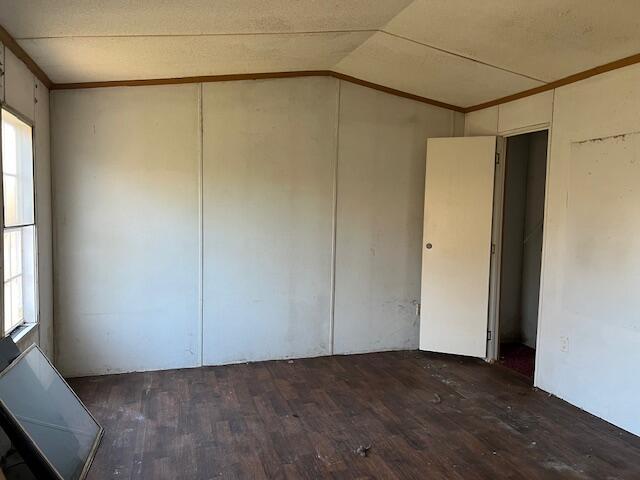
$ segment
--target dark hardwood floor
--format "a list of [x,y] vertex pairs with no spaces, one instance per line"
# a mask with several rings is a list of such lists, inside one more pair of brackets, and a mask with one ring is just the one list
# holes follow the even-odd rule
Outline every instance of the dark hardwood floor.
[[[483,361],[415,352],[394,352],[286,361],[73,379],[70,383],[107,431],[88,478],[93,479],[204,479],[215,478],[366,479],[640,479],[640,439],[540,391],[532,389],[527,379],[502,367],[486,365]],[[366,458],[354,452],[360,446],[371,447]]]

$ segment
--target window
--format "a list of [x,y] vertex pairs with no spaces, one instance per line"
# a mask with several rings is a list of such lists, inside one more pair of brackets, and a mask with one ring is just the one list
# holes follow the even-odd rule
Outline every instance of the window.
[[2,109],[2,154],[1,161],[3,180],[3,262],[4,278],[3,301],[4,306],[3,327],[5,336],[23,323],[36,323],[36,251],[35,228],[32,128],[7,110]]

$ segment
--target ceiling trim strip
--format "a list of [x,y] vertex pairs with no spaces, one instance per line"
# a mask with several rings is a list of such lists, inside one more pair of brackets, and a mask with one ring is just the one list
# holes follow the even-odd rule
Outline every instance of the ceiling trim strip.
[[296,71],[253,73],[233,74],[179,77],[148,79],[118,80],[114,81],[103,81],[55,84],[53,89],[58,90],[130,86],[166,85],[177,84],[200,83],[231,81],[250,80],[315,76],[325,76],[331,73],[325,70],[311,70],[307,71]]
[[328,76],[370,88],[390,94],[439,107],[461,112],[465,110],[458,106],[398,90],[344,74],[328,70],[307,70],[303,71],[271,72],[201,76],[133,80],[90,82],[55,84],[52,89],[56,90],[134,86],[162,85],[196,83],[205,83],[229,81],[252,80],[317,76]]
[[23,61],[28,68],[47,88],[51,89],[54,84],[44,72],[22,48],[6,30],[0,24],[0,42],[22,61]]
[[424,97],[388,87],[364,80],[348,75],[333,71],[329,71],[329,75],[335,78],[359,85],[374,89],[386,93],[413,100],[431,105],[448,109],[462,113],[466,110],[462,107],[461,107],[436,100],[426,97]]
[[461,107],[388,87],[330,70],[316,70],[218,75],[152,79],[67,83],[53,83],[40,67],[36,63],[5,29],[0,24],[0,41],[21,60],[25,63],[29,69],[48,89],[55,90],[131,86],[159,85],[229,81],[320,76],[329,76],[390,94],[462,113],[467,113],[513,101],[573,83],[607,72],[635,64],[640,63],[640,54],[636,54],[601,65],[545,84],[531,89],[468,107]]
[[640,63],[640,54],[636,54],[571,75],[558,80],[553,81],[541,86],[530,89],[524,91],[472,106],[463,108],[464,112],[467,113],[502,104],[550,90],[584,80],[597,75],[628,66]]

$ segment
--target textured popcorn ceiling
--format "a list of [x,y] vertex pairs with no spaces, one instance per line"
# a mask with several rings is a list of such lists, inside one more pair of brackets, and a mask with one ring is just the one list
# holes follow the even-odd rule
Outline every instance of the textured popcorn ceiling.
[[461,106],[469,106],[528,89],[630,55],[640,52],[640,0],[589,1],[581,0],[413,0],[189,0],[181,1],[159,0],[0,0],[0,22],[55,83],[300,70],[333,70],[393,88]]

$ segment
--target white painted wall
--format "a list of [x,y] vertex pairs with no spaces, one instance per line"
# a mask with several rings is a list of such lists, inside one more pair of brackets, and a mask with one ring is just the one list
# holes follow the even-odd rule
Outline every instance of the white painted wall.
[[199,170],[200,166],[199,85],[180,85],[137,88],[120,88],[55,92],[52,96],[52,127],[54,164],[55,220],[56,349],[58,366],[66,376],[194,366],[200,362],[199,287]]
[[492,107],[472,112],[465,115],[465,125],[464,132],[465,136],[473,136],[496,135],[498,134],[498,116],[499,110],[498,106]]
[[35,113],[35,103],[34,99],[35,79],[33,75],[24,63],[15,56],[8,48],[4,48],[4,61],[5,65],[4,78],[4,99],[5,103],[33,122]]
[[[194,85],[59,91],[53,93],[53,135],[56,242],[56,335],[61,368],[68,375],[168,368],[256,360],[402,348],[417,347],[417,319],[413,302],[419,299],[422,209],[426,137],[462,134],[462,115],[325,77]],[[198,95],[202,87],[202,125],[199,121]],[[336,301],[333,318],[334,264]]]
[[36,216],[38,247],[38,261],[37,265],[38,289],[39,324],[18,342],[19,348],[24,348],[36,342],[51,359],[54,355],[53,340],[53,310],[51,192],[49,107],[49,91],[9,49],[0,44],[0,63],[5,75],[0,75],[0,101],[19,113],[33,125],[34,138]]
[[348,353],[397,349],[414,349],[418,347],[419,319],[416,309],[420,299],[421,255],[426,138],[452,136],[453,112],[393,96],[347,83],[341,83],[338,170],[338,199],[336,241],[336,277],[334,353]]
[[493,127],[496,134],[540,127],[541,110],[552,127],[547,179],[547,190],[535,385],[636,434],[640,434],[640,417],[637,410],[640,387],[637,366],[640,361],[640,329],[638,293],[640,286],[640,207],[640,105],[640,66],[634,65],[562,87],[544,99],[546,108],[514,107],[507,126],[495,116],[495,108],[467,115],[465,129],[467,135],[487,134]]
[[331,302],[332,234],[338,110],[338,80],[326,76],[297,79],[212,83],[203,85],[204,282],[203,287],[204,322],[203,326],[204,364],[220,364],[259,360],[325,355],[331,352],[330,321]]
[[500,134],[504,134],[508,132],[513,132],[523,128],[529,129],[533,126],[538,126],[543,127],[551,122],[552,117],[553,99],[554,92],[550,90],[528,97],[514,101],[498,105],[498,121],[497,130]]
[[[536,381],[539,386],[629,431],[640,434],[640,416],[638,410],[640,383],[637,367],[640,362],[640,295],[640,178],[640,114],[640,66],[635,65],[555,90],[554,120],[549,171],[540,334]],[[569,339],[566,351],[562,349],[562,337]]]
[[546,128],[551,124],[553,113],[553,105],[554,91],[547,91],[528,97],[469,113],[465,115],[465,123],[464,132],[465,136],[500,135],[511,135],[527,131]]

